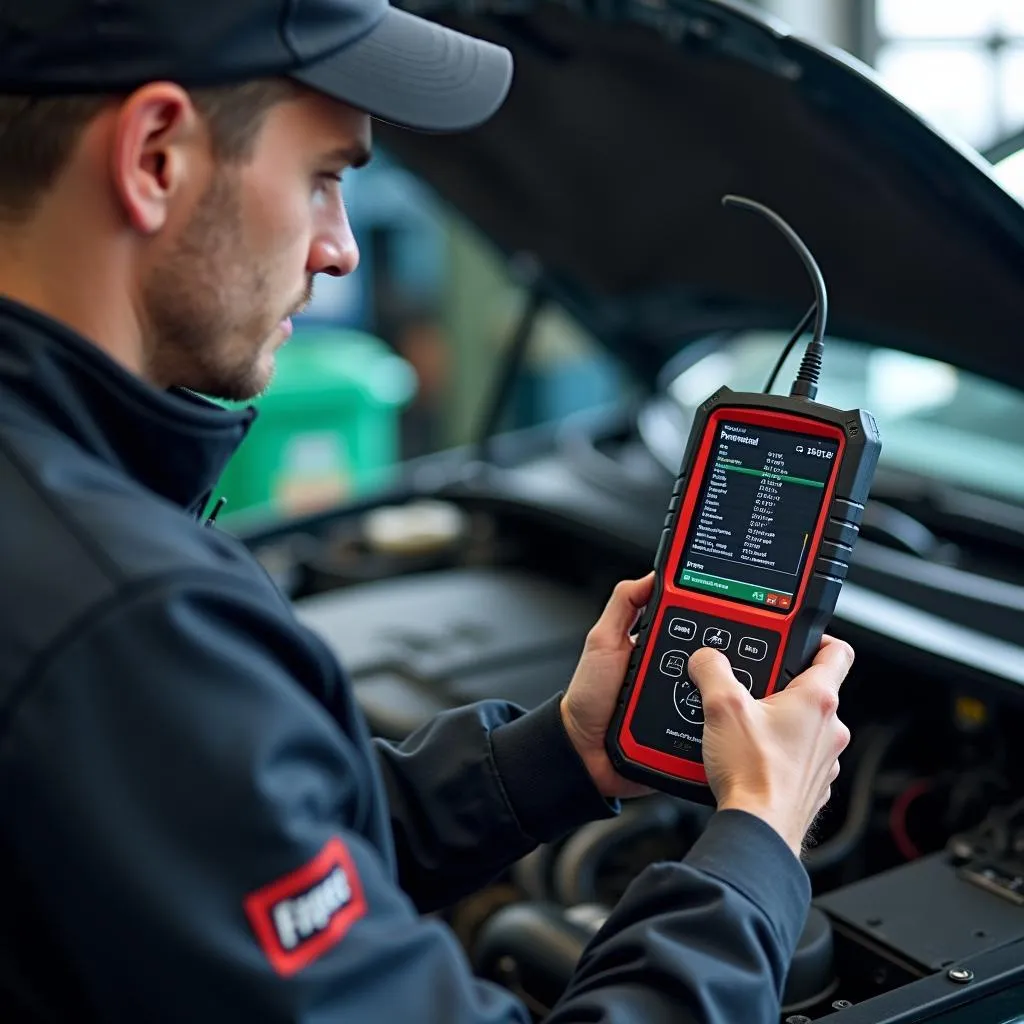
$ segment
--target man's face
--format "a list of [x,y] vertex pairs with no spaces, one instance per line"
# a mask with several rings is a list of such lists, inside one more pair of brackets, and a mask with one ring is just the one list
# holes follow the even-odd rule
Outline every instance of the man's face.
[[163,386],[182,386],[222,399],[246,400],[264,391],[272,378],[276,351],[292,333],[289,318],[310,300],[315,274],[345,275],[357,268],[358,252],[344,209],[338,177],[348,167],[361,162],[369,146],[370,125],[368,116],[311,93],[270,109],[249,162],[235,166],[212,165],[201,192],[169,221],[147,263],[142,284],[143,313],[148,329],[148,378]]

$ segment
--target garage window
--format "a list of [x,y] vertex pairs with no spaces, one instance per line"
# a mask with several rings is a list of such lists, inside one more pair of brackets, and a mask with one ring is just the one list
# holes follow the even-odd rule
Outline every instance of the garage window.
[[982,149],[1024,125],[1024,1],[1010,0],[868,0],[868,52],[866,56],[895,95],[942,130]]

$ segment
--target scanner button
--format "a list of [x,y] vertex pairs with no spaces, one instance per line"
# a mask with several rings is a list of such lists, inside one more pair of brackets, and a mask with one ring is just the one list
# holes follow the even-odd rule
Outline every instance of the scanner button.
[[733,671],[735,675],[742,684],[745,685],[748,691],[752,691],[752,686],[753,682],[751,674],[745,670],[733,667]]
[[767,654],[768,645],[766,641],[749,637],[745,637],[740,640],[738,647],[739,656],[746,659],[754,661],[763,661]]
[[660,664],[660,671],[666,675],[676,677],[682,677],[685,671],[687,656],[685,652],[674,650],[665,653],[662,658]]
[[676,617],[670,620],[668,628],[668,634],[674,638],[685,641],[689,641],[693,639],[697,630],[697,626],[694,621]]
[[727,650],[731,643],[732,633],[719,627],[708,627],[705,631],[703,637],[703,645],[709,647],[721,650]]
[[705,722],[700,692],[691,682],[679,680],[674,686],[674,705],[677,712],[684,720],[693,725],[701,725]]

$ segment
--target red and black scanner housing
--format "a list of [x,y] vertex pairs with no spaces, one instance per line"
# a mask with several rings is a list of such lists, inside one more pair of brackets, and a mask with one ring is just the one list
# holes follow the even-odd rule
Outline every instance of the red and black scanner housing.
[[[722,646],[739,678],[758,699],[780,690],[811,663],[834,610],[847,571],[882,444],[872,414],[862,410],[842,411],[800,398],[734,392],[723,386],[702,404],[695,418],[655,558],[656,581],[653,596],[638,622],[638,636],[620,699],[607,736],[608,753],[621,775],[663,791],[708,804],[712,800],[701,758],[702,715],[699,694],[685,676],[685,659],[700,646]],[[825,442],[834,453],[821,481],[824,491],[791,597],[778,598],[771,607],[680,587],[681,564],[719,426],[726,420],[731,424],[798,434]]]

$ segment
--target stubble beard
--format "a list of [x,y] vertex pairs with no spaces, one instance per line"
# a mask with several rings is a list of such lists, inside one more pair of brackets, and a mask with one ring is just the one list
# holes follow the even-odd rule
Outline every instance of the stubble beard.
[[222,171],[206,190],[188,224],[158,270],[151,275],[142,292],[149,328],[146,376],[160,388],[183,387],[211,397],[232,401],[247,401],[267,389],[272,375],[271,338],[280,319],[280,311],[265,308],[270,295],[267,275],[248,250],[238,188],[229,171]]

